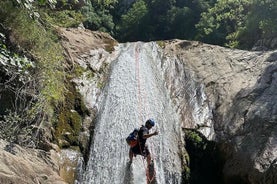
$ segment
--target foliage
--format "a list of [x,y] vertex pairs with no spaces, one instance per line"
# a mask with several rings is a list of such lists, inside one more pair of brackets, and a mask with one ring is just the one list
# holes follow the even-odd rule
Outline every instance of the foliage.
[[92,4],[96,5],[97,6],[102,8],[106,8],[110,9],[114,8],[114,7],[118,2],[118,0],[91,0]]
[[63,87],[63,78],[64,74],[63,69],[61,63],[63,59],[62,50],[61,46],[57,43],[57,39],[51,32],[46,30],[40,25],[35,21],[30,19],[24,10],[17,10],[17,13],[12,15],[13,20],[7,20],[7,25],[13,29],[13,36],[19,46],[29,51],[32,55],[38,62],[36,64],[39,70],[36,74],[38,78],[40,86],[43,92],[42,94],[49,103],[53,100],[62,100]]
[[[31,88],[32,78],[32,71],[35,67],[32,61],[29,60],[25,57],[21,57],[9,51],[2,47],[0,50],[0,69],[1,79],[0,83],[1,89],[0,88],[1,96],[1,105],[0,128],[0,138],[6,140],[10,142],[16,142],[26,146],[35,146],[38,140],[34,135],[35,126],[31,126],[33,122],[34,118],[34,114],[30,113],[27,109],[31,109],[34,102],[34,98],[32,98],[32,91],[27,89]],[[12,100],[14,102],[11,104]]]
[[216,3],[214,7],[210,8],[207,12],[202,12],[200,22],[196,25],[199,31],[198,38],[200,40],[215,44],[224,45],[229,47],[250,49],[259,39],[263,38],[272,37],[276,36],[277,26],[277,2],[272,0],[265,0],[261,1],[255,0],[244,0],[240,1],[236,0],[221,0]]
[[[94,5],[90,3],[83,7],[81,11],[85,18],[84,22],[83,22],[85,27],[92,30],[97,30],[105,32],[109,32],[112,33],[114,28],[114,25],[112,17],[109,12],[109,9],[106,9],[101,6],[97,5],[93,6]],[[99,8],[96,7],[98,6]]]
[[148,10],[144,1],[143,0],[139,0],[135,2],[126,14],[122,15],[121,19],[121,23],[118,28],[119,31],[122,39],[124,40],[127,39],[131,41],[133,41],[137,39],[143,39],[145,35],[144,36],[143,29],[145,29],[145,27],[143,25],[145,16]]
[[[155,0],[151,1],[145,0],[140,0],[134,2],[129,8],[127,5],[127,11],[123,12],[119,19],[120,21],[115,20],[115,22],[119,22],[116,27],[117,27],[115,37],[121,41],[128,41],[141,40],[145,41],[156,40],[162,40],[175,38],[186,39],[193,39],[195,35],[196,31],[194,26],[200,18],[200,13],[210,7],[213,1],[205,1],[201,0],[195,1],[169,0]],[[131,17],[136,17],[135,21]],[[117,14],[116,17],[120,17]]]
[[6,46],[5,41],[6,39],[4,35],[1,35],[0,36],[2,36],[2,41],[4,42],[0,42],[0,64],[2,72],[5,72],[5,75],[9,75],[10,77],[17,78],[18,80],[19,81],[24,84],[28,82],[30,80],[31,74],[30,76],[30,71],[35,67],[34,62],[30,61],[27,57],[20,57],[19,55],[9,51]]
[[261,36],[261,37],[265,38],[269,38],[276,37],[277,35],[277,1],[273,0],[253,0],[253,4],[250,8],[250,13],[248,14],[247,21],[247,30],[249,33],[252,29],[252,31],[257,33],[257,29]]
[[[219,44],[224,44],[225,42],[227,46],[231,46],[236,47],[239,43],[234,44],[239,36],[241,31],[245,26],[245,19],[249,9],[250,5],[250,0],[244,0],[240,1],[236,0],[221,0],[216,3],[215,6],[209,9],[208,12],[204,12],[201,14],[201,18],[200,22],[196,26],[199,31],[199,37],[204,39],[208,42]],[[227,40],[230,43],[226,43]]]
[[[192,38],[193,36],[194,25],[193,20],[191,17],[193,17],[193,12],[190,8],[186,7],[181,8],[177,7],[174,7],[168,11],[166,19],[167,19],[168,24],[167,28],[168,27],[167,35],[171,35],[169,38],[173,35],[174,35],[178,38],[183,39],[181,38],[189,39],[187,38]],[[173,28],[178,28],[176,29],[171,29]]]
[[[23,99],[20,103],[15,102],[15,109],[13,109],[21,118],[26,116],[28,120],[28,125],[34,125],[39,126],[45,122],[49,122],[53,113],[53,107],[64,100],[64,91],[66,90],[64,84],[64,78],[65,74],[63,68],[62,62],[64,59],[62,53],[64,52],[58,42],[58,40],[51,29],[43,26],[35,17],[30,17],[29,11],[19,6],[14,6],[13,2],[5,0],[7,1],[1,1],[1,5],[6,8],[1,10],[0,14],[0,18],[4,28],[12,30],[10,33],[9,37],[17,52],[26,53],[36,62],[32,63],[25,59],[17,59],[17,57],[12,58],[9,62],[9,66],[10,66],[6,72],[6,77],[9,82],[10,83],[4,82],[5,87],[10,86],[11,92],[14,93],[14,100]],[[30,74],[28,79],[25,81],[20,81],[20,77],[24,76],[26,72]],[[20,108],[16,107],[19,103],[23,106]],[[36,69],[29,67],[34,65]],[[19,71],[22,73],[17,73]]]
[[206,145],[205,140],[203,140],[203,139],[198,132],[194,131],[188,131],[187,129],[186,134],[186,139],[190,141],[194,146],[195,147],[199,147],[200,149],[200,147],[205,149]]
[[[112,11],[116,28],[114,35],[117,39],[124,42],[129,41],[141,40],[145,41],[156,40],[162,40],[176,38],[197,40],[209,43],[235,48],[250,49],[259,39],[276,37],[277,29],[277,1],[271,0],[264,0],[260,1],[256,0],[204,0],[189,1],[177,0],[152,0],[154,1],[145,0],[135,1],[132,5],[121,3],[125,0],[121,0],[116,8],[120,11]],[[142,3],[145,8],[142,12]]]
[[13,112],[9,111],[6,115],[1,116],[0,123],[0,138],[10,142],[11,143],[18,143],[25,146],[31,147],[35,147],[39,140],[39,139],[33,135],[37,134],[35,133],[36,127],[32,126],[29,125],[31,125],[27,114],[21,114],[23,113],[18,114],[17,112]]
[[[277,23],[277,2],[273,0],[197,0],[193,1],[183,0],[139,0],[135,1],[121,0],[95,0],[85,1],[59,0],[55,2],[48,0],[42,0],[37,3],[31,3],[31,5],[35,4],[46,7],[57,7],[55,11],[48,11],[45,16],[47,21],[55,25],[66,27],[76,27],[81,21],[87,29],[103,31],[109,33],[121,42],[141,40],[144,41],[172,39],[174,38],[196,40],[219,45],[235,48],[250,49],[259,39],[276,37]],[[26,0],[19,1],[21,6],[28,1]],[[81,8],[81,15],[79,11]]]
[[47,9],[41,9],[40,12],[40,14],[45,21],[46,22],[50,23],[50,24],[62,27],[78,27],[85,19],[83,15],[79,12],[71,10],[60,10],[54,11]]

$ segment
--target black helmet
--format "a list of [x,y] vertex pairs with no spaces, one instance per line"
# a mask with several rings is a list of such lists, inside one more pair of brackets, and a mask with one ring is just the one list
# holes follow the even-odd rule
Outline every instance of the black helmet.
[[155,121],[152,119],[148,119],[146,122],[146,124],[148,124],[152,126],[152,127],[155,126]]

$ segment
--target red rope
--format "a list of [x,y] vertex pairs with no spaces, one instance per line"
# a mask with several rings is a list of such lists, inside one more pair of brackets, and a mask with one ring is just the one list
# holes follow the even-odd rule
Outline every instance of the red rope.
[[[139,56],[139,50],[136,44],[135,50],[135,54],[136,70],[137,85],[138,89],[138,109],[139,107],[138,113],[139,111],[138,119],[142,121],[143,121],[142,110],[142,96],[144,96],[142,92],[141,93],[140,77],[140,73]],[[142,160],[143,164],[145,169],[146,175],[147,184],[152,182],[155,178],[156,173],[154,168],[154,172],[152,178],[150,178],[149,173],[149,166],[145,166],[145,163],[143,159]],[[141,154],[142,153],[142,149],[140,145],[139,145],[140,149]],[[149,111],[148,114],[149,116]],[[148,110],[150,110],[149,108]],[[140,142],[138,143],[140,144]]]
[[[135,48],[135,54],[136,70],[136,77],[137,81],[138,93],[138,104],[139,116],[142,114],[141,109],[142,111],[141,95],[140,80],[140,75],[139,77],[140,71],[140,67],[139,63],[138,54],[137,45]],[[140,120],[140,117],[142,120],[142,116],[137,118]]]

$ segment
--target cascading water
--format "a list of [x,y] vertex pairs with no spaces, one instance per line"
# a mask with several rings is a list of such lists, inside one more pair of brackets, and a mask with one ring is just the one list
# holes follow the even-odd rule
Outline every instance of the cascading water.
[[177,184],[181,183],[181,163],[179,146],[181,141],[181,131],[180,124],[171,104],[162,80],[161,59],[159,56],[158,46],[153,42],[149,43],[143,43],[139,42],[135,43],[120,44],[117,49],[118,55],[116,60],[112,62],[110,78],[105,90],[103,99],[95,127],[93,141],[91,147],[89,159],[81,183],[98,184],[137,184],[146,183],[146,161],[140,156],[135,157],[131,165],[128,163],[129,159],[128,154],[129,148],[125,140],[126,136],[136,127],[140,127],[149,118],[155,119],[157,126],[153,127],[158,129],[159,135],[151,137],[147,140],[154,163],[156,175],[156,182],[159,184]]

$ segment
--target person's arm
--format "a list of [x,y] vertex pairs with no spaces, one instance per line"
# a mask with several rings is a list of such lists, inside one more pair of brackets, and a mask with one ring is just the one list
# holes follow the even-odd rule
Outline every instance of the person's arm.
[[143,139],[146,139],[155,135],[158,135],[158,131],[156,131],[153,133],[143,135]]

